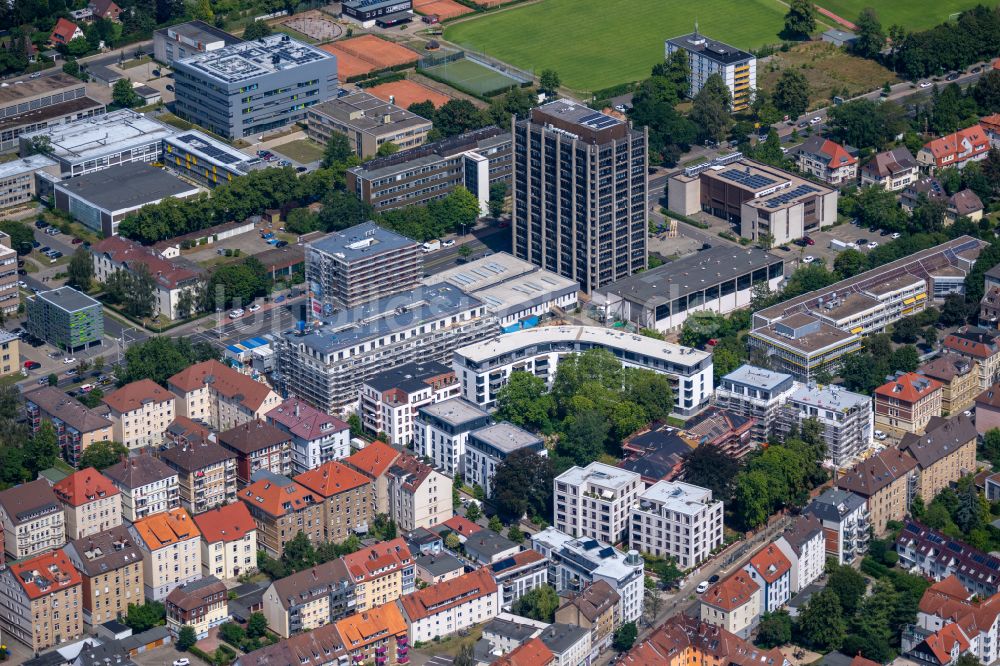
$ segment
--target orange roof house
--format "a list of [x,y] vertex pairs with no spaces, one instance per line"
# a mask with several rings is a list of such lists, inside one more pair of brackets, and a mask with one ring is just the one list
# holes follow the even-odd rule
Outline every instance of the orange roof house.
[[113,410],[119,414],[124,414],[140,409],[145,405],[151,403],[160,403],[175,400],[176,396],[149,379],[141,379],[123,386],[104,398],[103,401]]
[[875,389],[875,395],[903,402],[914,403],[941,388],[941,384],[936,380],[911,372],[902,375],[882,385]]
[[292,480],[285,483],[279,483],[270,478],[263,478],[246,487],[238,493],[238,497],[251,507],[265,512],[273,517],[279,517],[287,515],[319,503],[319,498],[310,490]]
[[985,159],[990,147],[990,142],[983,128],[977,124],[929,142],[917,153],[917,161],[923,167],[931,169],[950,167],[962,167],[969,162]]
[[168,511],[155,514],[139,520],[133,523],[132,527],[147,551],[153,551],[194,538],[201,538],[200,530],[184,508],[175,508]]
[[348,539],[352,532],[365,532],[369,523],[375,519],[374,504],[374,484],[370,478],[337,461],[329,461],[316,468],[302,473],[295,477],[296,482],[313,492],[322,504],[324,537],[326,541],[338,543]]
[[80,38],[85,37],[82,29],[74,23],[63,18],[59,18],[50,36],[50,42],[57,45],[66,45],[75,38]]
[[679,613],[669,619],[653,631],[650,636],[637,644],[619,659],[619,663],[628,666],[649,666],[653,664],[668,666],[682,666],[686,664],[723,664],[729,666],[788,666],[789,663],[778,649],[764,650],[728,631]]
[[705,622],[719,627],[742,638],[747,638],[758,622],[764,606],[762,587],[745,570],[740,570],[713,586],[701,598],[701,619]]
[[762,612],[768,612],[776,610],[786,603],[791,596],[791,562],[776,545],[772,543],[764,547],[751,558],[744,569],[750,576],[762,589]]
[[82,584],[82,578],[79,572],[72,564],[62,549],[58,549],[30,559],[9,563],[9,567],[14,576],[30,599],[34,599],[78,585]]
[[185,509],[175,508],[168,511],[154,514],[138,520],[128,527],[130,533],[143,553],[142,561],[144,592],[147,599],[162,601],[176,588],[203,577],[202,567],[200,531]]
[[[977,637],[980,645],[996,640],[1000,615],[1000,593],[985,599],[979,599],[966,589],[955,575],[951,575],[927,588],[918,605],[920,625],[930,629],[941,625],[941,630],[925,639],[924,645],[915,648],[933,656],[941,664],[952,663],[947,657],[955,648],[964,651]],[[924,620],[924,616],[930,616],[929,624]]]
[[497,585],[488,569],[484,567],[472,572],[413,592],[400,598],[400,604],[408,622],[411,641],[428,641],[447,632],[441,629],[448,626],[451,631],[459,631],[480,622],[491,619],[500,613],[501,601]]
[[491,666],[549,666],[556,663],[553,653],[539,638],[535,637],[527,641],[494,662]]
[[119,489],[106,477],[92,467],[88,467],[75,472],[54,485],[53,490],[57,498],[63,503],[73,507],[78,507],[105,497],[109,497],[120,493]]
[[203,539],[206,543],[229,542],[241,540],[250,532],[256,529],[253,519],[246,505],[242,502],[235,502],[195,515],[193,519],[200,531]]
[[343,460],[344,463],[358,471],[374,479],[383,476],[396,459],[401,455],[399,451],[381,441],[376,440]]
[[948,623],[935,632],[926,637],[923,641],[910,651],[933,657],[933,662],[943,666],[954,663],[956,658],[970,648],[970,642],[956,623]]
[[72,540],[99,533],[122,525],[122,501],[120,489],[109,479],[91,467],[73,473],[53,486],[52,491],[63,506],[64,520],[67,539]]
[[337,461],[329,461],[319,467],[295,476],[294,481],[325,498],[331,497],[370,484],[371,480],[362,474]]
[[214,359],[211,359],[188,367],[168,379],[168,386],[176,393],[182,395],[210,385],[213,390],[226,397],[238,401],[253,412],[259,410],[272,391],[267,385],[253,379]]
[[399,609],[395,603],[389,603],[346,617],[334,623],[343,645],[351,656],[351,663],[371,663],[375,661],[377,652],[385,647],[389,654],[382,652],[377,656],[389,656],[389,663],[406,662],[409,645],[406,624]]
[[379,543],[343,557],[344,562],[356,583],[369,581],[380,577],[396,570],[414,566],[412,556],[406,543],[400,536],[390,541]]

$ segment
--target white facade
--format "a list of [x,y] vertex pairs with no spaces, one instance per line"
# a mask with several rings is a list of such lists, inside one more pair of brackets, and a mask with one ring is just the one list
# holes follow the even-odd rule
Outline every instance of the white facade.
[[682,416],[700,412],[708,403],[713,390],[712,354],[635,334],[623,333],[600,327],[568,326],[553,326],[524,329],[460,348],[454,354],[455,373],[462,385],[462,395],[466,400],[488,408],[494,406],[497,392],[505,385],[513,371],[526,371],[544,379],[549,386],[553,384],[559,362],[563,357],[597,348],[609,350],[624,366],[647,369],[667,376],[673,388],[675,399],[674,411]]
[[[459,397],[461,388],[453,376],[451,368],[442,364],[428,364],[414,363],[377,375],[360,387],[359,414],[365,428],[372,432],[385,434],[389,444],[408,446],[413,442],[415,434],[414,420],[420,407]],[[448,373],[450,380],[438,373]]]
[[[796,594],[811,584],[823,574],[826,559],[825,544],[822,528],[816,523],[815,529],[806,529],[798,539],[791,534],[783,534],[774,543],[789,560],[792,564],[790,581],[791,594]],[[798,526],[810,520],[806,517],[799,517],[797,529],[802,529]]]
[[452,491],[453,483],[451,478],[433,470],[412,471],[394,466],[387,471],[389,508],[390,517],[395,521],[400,530],[408,532],[418,528],[429,528],[453,517]]
[[542,456],[547,456],[547,451],[541,439],[518,427],[506,422],[502,422],[485,427],[471,433],[466,444],[465,471],[464,478],[466,482],[483,487],[487,497],[492,497],[492,479],[498,466],[514,451],[528,449]]
[[554,479],[554,528],[572,536],[596,539],[609,543],[617,543],[623,539],[629,528],[633,506],[645,486],[639,474],[594,461],[585,468],[575,466]]
[[753,91],[756,87],[756,58],[751,54],[744,52],[722,43],[707,38],[697,32],[665,41],[665,55],[668,60],[673,52],[683,50],[687,52],[691,75],[689,82],[688,97],[693,98],[698,94],[709,77],[715,74],[720,75],[733,97],[733,111],[744,110],[749,104]]
[[122,503],[122,515],[128,522],[134,522],[148,516],[175,508],[179,506],[179,484],[178,477],[175,473],[170,476],[144,485],[140,485],[130,489],[115,483],[121,491]]
[[417,453],[430,459],[435,468],[452,477],[457,473],[463,473],[466,448],[469,435],[472,431],[489,424],[490,416],[475,405],[459,398],[446,401],[430,405],[420,409],[414,424],[414,448]]
[[796,382],[794,391],[786,398],[785,411],[792,424],[800,427],[806,419],[815,419],[822,427],[822,436],[826,449],[826,459],[833,466],[839,468],[850,467],[873,444],[874,428],[874,413],[871,396],[851,392],[834,385],[825,386],[807,385]]
[[772,433],[776,432],[780,424],[781,408],[795,389],[795,382],[791,375],[745,364],[722,378],[720,385],[716,390],[716,405],[737,414],[756,419],[752,432],[753,440],[758,443],[766,442]]
[[455,605],[447,604],[442,611],[423,617],[414,619],[407,616],[409,620],[409,639],[411,643],[430,641],[438,637],[445,637],[494,618],[501,612],[499,591],[495,590],[472,598],[465,602]]
[[828,490],[808,505],[803,512],[817,516],[822,525],[825,538],[826,556],[834,558],[841,565],[849,563],[866,551],[869,538],[869,533],[871,524],[866,500],[855,494],[837,488]]
[[723,542],[723,502],[713,501],[711,490],[686,483],[659,481],[638,495],[638,505],[632,509],[631,525],[629,531],[632,548],[662,558],[675,558],[680,569],[685,570],[695,567],[710,557],[712,550]]
[[221,580],[228,579],[232,580],[249,571],[256,569],[257,565],[257,533],[255,529],[246,532],[242,538],[231,540],[221,540],[210,543],[201,538],[201,547],[202,573],[204,577],[213,576]]

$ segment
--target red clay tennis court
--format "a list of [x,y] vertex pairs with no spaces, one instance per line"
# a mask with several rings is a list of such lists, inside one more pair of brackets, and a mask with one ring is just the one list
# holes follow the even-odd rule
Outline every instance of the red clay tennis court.
[[413,104],[430,100],[437,108],[450,101],[451,97],[408,79],[394,82],[382,84],[367,89],[365,91],[387,102],[391,96],[396,105],[406,109]]
[[418,54],[405,47],[369,34],[323,45],[318,47],[336,56],[338,60],[337,65],[339,78],[342,80],[396,66],[414,63],[419,59]]
[[436,15],[442,20],[448,19],[472,13],[474,10],[459,3],[452,0],[414,0],[413,5],[413,9],[419,13],[425,15]]

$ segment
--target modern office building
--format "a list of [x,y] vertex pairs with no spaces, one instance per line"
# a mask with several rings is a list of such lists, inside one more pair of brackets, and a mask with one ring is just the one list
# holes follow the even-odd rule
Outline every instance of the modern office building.
[[278,354],[278,382],[289,392],[330,413],[357,401],[359,387],[377,373],[417,360],[440,361],[449,358],[455,349],[482,340],[494,330],[495,322],[479,299],[466,295],[452,285],[442,284],[403,292],[348,310],[336,313],[329,322],[318,323],[311,328],[284,333],[275,344]]
[[709,558],[712,551],[723,542],[723,503],[717,500],[713,501],[711,490],[687,483],[659,481],[638,495],[638,504],[631,509],[629,532],[631,548],[664,559],[673,558],[680,569],[687,570],[697,566]]
[[769,240],[771,245],[781,245],[833,225],[837,220],[837,190],[771,166],[745,159],[738,152],[719,159],[687,168],[671,176],[668,182],[668,207],[674,212],[688,216],[703,212],[729,222],[743,237],[756,241]]
[[163,140],[163,164],[169,169],[206,187],[213,188],[218,185],[231,183],[234,178],[245,175],[251,171],[266,167],[266,163],[261,158],[251,156],[209,136],[194,129],[178,133]]
[[356,154],[361,158],[372,157],[384,143],[391,143],[403,151],[423,145],[426,141],[427,134],[433,127],[432,121],[365,92],[355,93],[327,101],[308,110],[306,130],[308,137],[325,145],[334,133],[345,135]]
[[507,422],[501,422],[484,427],[470,433],[467,443],[463,479],[473,484],[477,484],[484,489],[487,497],[492,497],[492,480],[497,468],[511,453],[521,450],[529,450],[546,457],[548,451],[540,438],[519,427]]
[[643,561],[638,551],[632,550],[625,553],[605,542],[587,538],[577,539],[553,527],[549,527],[531,537],[531,547],[549,559],[548,583],[562,594],[579,594],[585,587],[603,579],[620,596],[619,613],[622,622],[635,622],[642,616],[644,603],[643,580]]
[[248,42],[242,42],[187,57],[173,63],[176,92],[176,114],[223,137],[234,139],[258,135],[305,120],[308,108],[336,96],[337,82],[336,58],[321,49],[299,42],[279,33]]
[[94,299],[70,287],[63,287],[38,293],[26,299],[28,317],[26,327],[29,333],[67,352],[74,352],[101,343],[104,332],[104,322],[101,304]]
[[791,375],[745,364],[724,377],[716,392],[716,404],[721,408],[746,417],[752,417],[755,421],[752,431],[752,438],[757,443],[766,443],[771,435],[778,431],[780,424],[781,408],[795,389],[795,382]]
[[[19,80],[0,88],[0,153],[18,150],[20,135],[102,114],[106,111],[104,104],[86,96],[86,83],[77,78],[63,73],[56,73],[48,76]],[[29,154],[22,150],[21,155]]]
[[76,177],[118,165],[136,162],[159,162],[162,155],[162,143],[165,138],[175,134],[177,130],[140,113],[125,109],[30,133],[22,134],[20,138],[20,149],[22,153],[30,152],[31,143],[37,138],[45,137],[49,145],[48,156],[59,163],[61,177]]
[[456,374],[462,383],[462,394],[465,399],[485,407],[491,407],[495,404],[497,391],[506,384],[513,371],[526,371],[543,378],[550,387],[555,379],[558,362],[566,356],[597,349],[609,350],[624,366],[646,369],[666,375],[672,387],[675,400],[675,414],[686,416],[693,415],[706,407],[713,391],[712,354],[647,337],[598,327],[572,326],[545,326],[520,330],[457,349],[453,360]]
[[794,390],[786,397],[782,417],[783,426],[789,429],[794,426],[801,432],[802,423],[808,419],[815,419],[822,428],[821,433],[826,452],[826,459],[836,468],[850,467],[872,445],[874,429],[873,397],[845,390],[837,385],[818,386],[814,384],[807,385],[796,383]]
[[58,177],[59,171],[55,161],[44,155],[36,154],[5,162],[0,165],[0,209],[17,206],[31,201],[40,191],[37,173],[46,173],[51,176]]
[[491,420],[489,414],[475,405],[460,397],[420,407],[414,422],[414,450],[423,456],[430,459],[435,468],[439,469],[449,476],[464,472],[467,444],[471,432],[487,426]]
[[732,111],[743,111],[749,107],[756,85],[756,57],[750,53],[706,37],[698,33],[697,29],[693,33],[665,40],[665,56],[668,60],[675,51],[683,51],[687,53],[691,73],[687,94],[691,99],[696,96],[710,76],[716,74],[720,75],[732,95],[733,100]]
[[346,172],[347,188],[378,211],[390,210],[412,205],[421,205],[446,196],[459,186],[463,186],[479,198],[482,213],[486,215],[490,186],[496,182],[510,183],[512,171],[512,137],[495,125],[430,143],[394,155],[373,159]]
[[157,61],[169,65],[175,61],[187,58],[200,53],[215,51],[243,41],[239,38],[200,20],[195,20],[154,31],[153,37],[154,57]]
[[778,292],[784,279],[784,263],[783,258],[756,248],[738,248],[727,244],[715,246],[611,283],[594,293],[592,301],[609,321],[627,321],[641,328],[663,331],[678,330],[692,313],[699,311],[712,311],[722,315],[750,305],[755,287],[764,283],[772,294]]
[[554,528],[574,537],[600,540],[607,543],[618,543],[625,538],[629,530],[633,506],[645,488],[639,474],[598,462],[592,462],[585,468],[574,466],[554,479]]
[[117,235],[119,223],[127,216],[148,205],[156,204],[168,198],[183,199],[198,195],[201,189],[177,178],[163,170],[144,163],[124,164],[55,183],[54,196],[55,208],[68,213],[88,228],[107,237]]
[[385,434],[388,443],[403,446],[410,445],[415,435],[414,421],[419,409],[427,405],[458,397],[461,391],[461,387],[452,368],[440,362],[421,362],[417,361],[376,375],[364,383],[360,389],[359,412],[363,426],[372,432]]
[[513,212],[511,223],[514,255],[577,282],[584,292],[591,293],[609,283],[647,268],[647,134],[624,122],[569,100],[557,100],[531,110],[529,119],[512,118],[514,173],[512,183]]
[[310,310],[317,319],[329,315],[335,310],[352,308],[417,287],[423,271],[420,244],[371,221],[329,234],[306,245],[306,278],[310,293]]

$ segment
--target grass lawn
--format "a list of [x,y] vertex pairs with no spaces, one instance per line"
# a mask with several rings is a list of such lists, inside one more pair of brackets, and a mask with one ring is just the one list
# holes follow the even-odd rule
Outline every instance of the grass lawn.
[[787,7],[776,0],[707,0],[695,3],[672,3],[668,6],[659,0],[618,0],[610,12],[608,4],[590,0],[546,0],[457,22],[446,28],[445,38],[467,48],[480,51],[521,68],[538,72],[551,67],[559,73],[563,84],[573,89],[591,91],[647,77],[652,66],[664,59],[664,39],[692,32],[697,20],[700,32],[744,49],[781,42],[779,35]]
[[767,64],[759,64],[757,75],[758,85],[764,90],[773,91],[782,71],[789,68],[796,69],[805,76],[810,85],[810,108],[819,108],[830,103],[834,94],[841,94],[846,88],[850,97],[881,87],[885,82],[895,83],[899,81],[894,73],[873,61],[849,55],[830,44],[823,42],[810,42],[797,45],[787,52],[775,54]]
[[820,0],[817,5],[829,10],[854,23],[861,12],[865,7],[874,7],[884,29],[894,24],[903,25],[908,31],[916,31],[932,27],[949,19],[951,15],[984,3],[979,0],[938,0],[931,2],[924,0],[916,0],[909,2],[890,2],[874,3],[870,0]]
[[318,143],[308,139],[301,139],[278,145],[270,150],[273,152],[281,154],[291,159],[304,164],[308,164],[322,159],[324,151],[324,147]]
[[451,635],[439,641],[431,641],[424,644],[419,648],[411,648],[423,654],[436,656],[441,655],[456,656],[460,650],[465,645],[474,645],[482,635],[482,626],[471,627],[467,636],[460,636],[456,634]]

